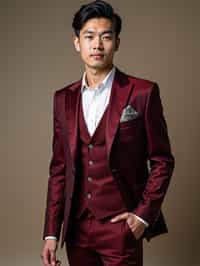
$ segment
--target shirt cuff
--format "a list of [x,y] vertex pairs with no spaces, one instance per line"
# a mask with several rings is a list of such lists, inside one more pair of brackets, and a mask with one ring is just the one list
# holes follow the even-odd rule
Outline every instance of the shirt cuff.
[[45,240],[52,239],[52,240],[56,240],[58,239],[54,236],[49,236],[45,237]]
[[140,217],[134,214],[138,220],[144,223],[147,228],[149,225],[149,223],[144,220]]

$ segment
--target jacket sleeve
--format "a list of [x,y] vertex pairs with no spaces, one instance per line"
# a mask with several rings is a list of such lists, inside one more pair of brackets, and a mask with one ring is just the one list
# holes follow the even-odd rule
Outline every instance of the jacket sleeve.
[[155,82],[148,94],[146,103],[144,119],[147,141],[147,147],[148,159],[150,163],[150,171],[145,188],[143,192],[142,197],[137,206],[132,212],[137,215],[146,221],[150,224],[154,223],[159,215],[162,202],[163,202],[172,174],[174,167],[174,158],[172,154],[168,134],[167,127],[163,112],[163,109],[160,97],[159,88]]
[[56,91],[53,98],[53,136],[52,151],[52,155],[49,167],[48,189],[47,194],[46,204],[45,221],[43,235],[43,240],[47,236],[55,236],[59,241],[64,212],[64,201],[65,179],[65,166],[64,151],[63,140],[61,132],[61,128],[59,119],[58,110],[59,107],[57,103],[57,99],[59,96]]

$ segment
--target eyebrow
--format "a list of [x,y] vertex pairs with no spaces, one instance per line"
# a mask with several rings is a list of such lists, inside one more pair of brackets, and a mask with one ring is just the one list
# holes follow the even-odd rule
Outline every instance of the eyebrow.
[[[85,34],[90,33],[94,34],[95,32],[92,30],[86,30],[82,33]],[[113,31],[111,30],[107,30],[100,33],[102,34],[106,34],[111,33],[112,35]]]

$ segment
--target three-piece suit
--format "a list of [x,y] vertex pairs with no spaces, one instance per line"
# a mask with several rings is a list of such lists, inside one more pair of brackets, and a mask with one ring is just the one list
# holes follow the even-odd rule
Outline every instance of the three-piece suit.
[[[168,232],[167,227],[161,210],[161,206],[171,178],[174,167],[174,159],[171,150],[166,123],[157,83],[128,75],[117,68],[112,85],[109,103],[93,135],[89,134],[83,115],[81,89],[81,79],[55,92],[54,99],[54,105],[53,152],[50,164],[49,173],[47,201],[43,239],[47,236],[56,236],[59,241],[62,227],[61,247],[66,243],[69,260],[78,266],[84,258],[82,251],[84,248],[94,253],[94,257],[89,252],[85,259],[85,265],[127,265],[135,262],[137,266],[142,266],[142,241],[144,237],[149,241],[153,236]],[[141,238],[136,240],[126,221],[121,221],[115,224],[110,222],[111,217],[126,211],[132,212],[149,224]],[[95,253],[100,254],[102,259],[98,261]]]

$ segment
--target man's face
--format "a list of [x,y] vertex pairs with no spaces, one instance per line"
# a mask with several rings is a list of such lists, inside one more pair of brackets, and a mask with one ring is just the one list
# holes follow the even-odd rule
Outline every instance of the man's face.
[[76,49],[80,54],[83,61],[87,67],[95,69],[102,70],[106,69],[108,66],[112,65],[114,54],[117,50],[119,46],[120,40],[119,38],[116,39],[115,33],[113,28],[112,21],[108,19],[104,18],[92,18],[86,22],[82,29],[81,29],[79,38],[75,36],[74,39],[74,44]]

